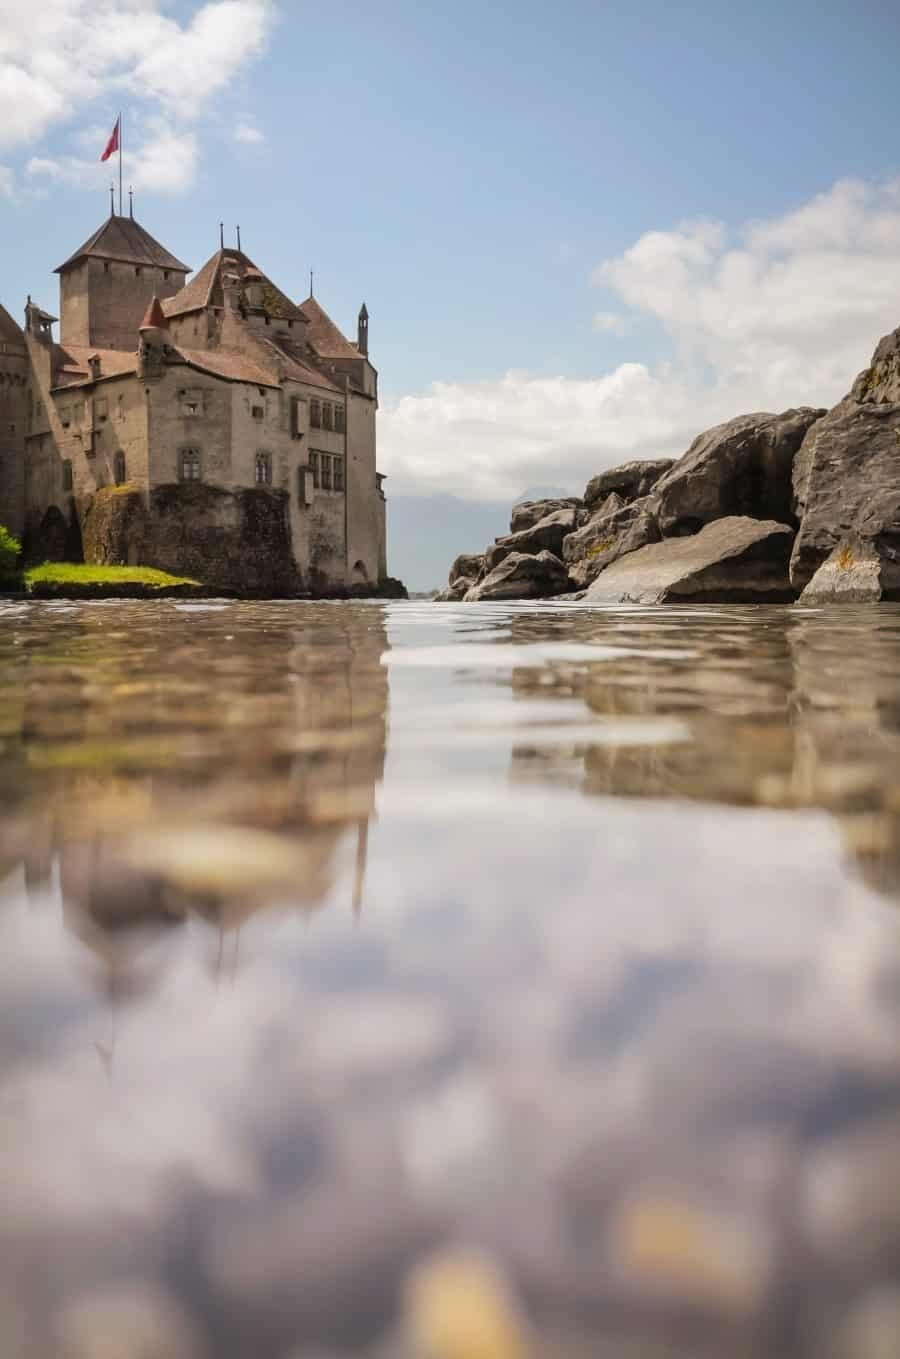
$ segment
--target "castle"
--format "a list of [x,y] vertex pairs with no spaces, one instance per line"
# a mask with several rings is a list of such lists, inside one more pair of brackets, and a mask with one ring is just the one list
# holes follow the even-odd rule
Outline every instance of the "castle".
[[189,268],[152,237],[133,217],[114,213],[59,268],[59,342],[52,333],[56,319],[27,299],[24,332],[0,306],[0,521],[23,538],[29,556],[113,564],[142,564],[193,576],[209,585],[265,593],[306,591],[322,595],[374,590],[387,578],[383,479],[376,471],[377,373],[368,355],[368,313],[361,307],[356,344],[345,337],[312,295],[298,305],[286,297],[240,248],[221,247],[188,282]]

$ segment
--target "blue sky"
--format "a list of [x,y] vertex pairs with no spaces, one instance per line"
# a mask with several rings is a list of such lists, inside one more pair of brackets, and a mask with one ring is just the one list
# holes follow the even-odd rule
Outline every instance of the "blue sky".
[[746,405],[831,401],[845,389],[883,331],[900,322],[899,7],[893,2],[689,3],[434,4],[211,0],[205,5],[147,0],[59,0],[36,34],[20,0],[0,0],[5,46],[0,45],[0,301],[19,317],[27,290],[51,310],[57,301],[53,269],[102,219],[108,208],[97,158],[120,105],[126,110],[126,176],[136,178],[136,216],[170,248],[197,268],[217,246],[219,220],[241,224],[244,247],[294,297],[305,295],[311,265],[320,301],[348,331],[364,297],[371,313],[371,346],[382,381],[381,458],[396,491],[501,498],[534,483],[580,486],[589,473],[622,457],[681,451],[692,433]]

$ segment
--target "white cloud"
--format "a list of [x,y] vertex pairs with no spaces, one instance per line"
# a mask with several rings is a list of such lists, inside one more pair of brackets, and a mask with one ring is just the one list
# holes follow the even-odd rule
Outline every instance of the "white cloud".
[[[194,182],[199,155],[197,134],[191,130],[177,130],[162,119],[157,119],[136,148],[129,152],[126,164],[129,184],[137,191],[145,190],[166,194],[183,192]],[[101,189],[115,178],[115,162],[101,163],[97,159],[31,157],[26,166],[26,174],[31,180],[48,179],[84,189]]]
[[752,222],[731,234],[721,222],[696,222],[642,235],[625,253],[598,266],[592,280],[610,291],[627,314],[604,310],[594,317],[594,329],[621,334],[628,320],[642,315],[655,321],[669,341],[672,358],[652,368],[633,361],[588,381],[508,373],[498,381],[466,384],[437,383],[425,394],[407,396],[383,413],[380,460],[395,492],[451,491],[475,499],[512,498],[530,483],[552,481],[577,491],[593,473],[629,457],[678,456],[698,431],[740,412],[802,404],[830,405],[847,390],[882,334],[900,323],[900,185],[842,181],[798,209],[773,220]]
[[[241,67],[263,51],[274,19],[274,0],[206,0],[183,23],[163,11],[170,9],[167,0],[50,0],[38,6],[25,6],[18,0],[0,0],[0,147],[31,146],[54,126],[80,116],[97,99],[134,101],[139,109],[165,117],[169,137],[155,130],[141,143],[139,115],[137,142],[126,125],[127,149],[136,153],[135,180],[142,176],[144,187],[174,191],[191,183],[197,159],[195,136],[188,128],[215,96],[227,88]],[[60,173],[69,182],[84,182],[86,172],[71,158]],[[108,127],[96,143],[97,158]]]
[[241,116],[234,127],[232,135],[234,141],[239,144],[252,146],[262,144],[265,140],[264,134],[255,124],[252,119],[246,116]]

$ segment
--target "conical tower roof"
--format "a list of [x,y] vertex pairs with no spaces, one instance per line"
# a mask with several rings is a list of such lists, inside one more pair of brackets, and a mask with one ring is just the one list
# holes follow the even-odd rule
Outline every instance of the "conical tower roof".
[[60,273],[89,257],[140,265],[152,266],[188,273],[190,267],[180,261],[151,236],[136,220],[130,217],[112,215],[93,234],[89,239],[62,264],[54,271]]

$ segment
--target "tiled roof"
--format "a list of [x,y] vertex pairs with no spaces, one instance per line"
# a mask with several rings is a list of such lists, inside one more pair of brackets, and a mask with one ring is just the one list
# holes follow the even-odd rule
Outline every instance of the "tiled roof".
[[141,265],[148,265],[188,273],[190,268],[168,251],[131,217],[112,215],[94,232],[92,236],[55,271],[61,272],[88,256]]
[[312,295],[301,304],[300,309],[308,321],[307,338],[317,353],[324,358],[360,358],[359,351],[355,345],[350,343]]
[[167,329],[167,319],[162,310],[158,296],[154,296],[146,311],[139,330],[150,329]]
[[283,336],[274,336],[265,340],[280,356],[286,377],[291,379],[338,393],[343,390],[328,377],[310,364],[299,345]]
[[55,347],[55,370],[57,374],[57,386],[70,386],[91,382],[87,360],[89,356],[96,354],[100,359],[100,379],[137,373],[137,354],[119,350],[101,349],[91,346],[68,345]]
[[226,380],[248,382],[256,385],[278,388],[278,381],[259,364],[247,357],[234,351],[216,350],[196,350],[179,347],[173,351],[182,357],[190,366]]
[[264,275],[247,255],[236,249],[225,249],[216,252],[185,287],[162,304],[164,313],[170,317],[210,306],[220,307],[224,305],[222,273],[232,273],[242,280],[247,277],[262,287],[263,305],[270,315],[282,319],[303,320],[300,309]]
[[218,291],[218,298],[214,299],[212,295],[214,286],[218,281],[218,272],[223,252],[220,251],[210,258],[185,286],[171,297],[162,300],[162,309],[165,315],[169,317],[204,308],[211,305],[222,305],[221,286]]

